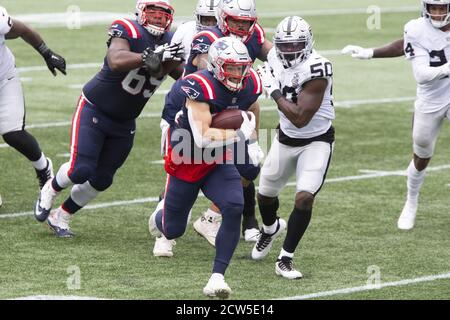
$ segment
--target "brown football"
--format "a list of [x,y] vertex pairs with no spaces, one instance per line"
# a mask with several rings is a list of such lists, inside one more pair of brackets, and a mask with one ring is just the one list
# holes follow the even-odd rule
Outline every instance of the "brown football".
[[230,110],[225,110],[213,116],[212,120],[211,127],[215,128],[224,129],[231,129],[236,130],[240,128],[243,121],[241,110],[237,109],[228,109]]

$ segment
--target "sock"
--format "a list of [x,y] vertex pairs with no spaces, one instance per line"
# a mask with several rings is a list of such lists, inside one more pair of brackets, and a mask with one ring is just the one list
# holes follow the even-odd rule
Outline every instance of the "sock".
[[55,186],[58,186],[61,190],[65,189],[73,184],[73,183],[68,176],[68,172],[70,168],[70,163],[68,162],[62,165],[58,171],[54,179],[55,183],[53,186],[55,190],[60,191],[55,188]]
[[253,182],[251,182],[247,187],[243,187],[244,203],[244,209],[243,214],[244,218],[247,217],[255,217],[255,208],[256,204],[255,195],[255,186]]
[[288,257],[292,259],[294,257],[294,253],[290,253],[286,251],[283,249],[282,248],[278,257],[278,259],[281,259],[283,257]]
[[275,221],[275,223],[269,226],[263,225],[263,227],[264,233],[269,234],[274,234],[276,232],[278,224],[278,221]]
[[261,201],[258,196],[258,204],[262,219],[265,226],[272,226],[277,220],[277,211],[279,207],[279,202],[278,198],[276,198],[270,203],[263,203],[267,201]]
[[289,219],[287,228],[287,232],[285,240],[283,245],[283,249],[288,252],[294,253],[309,224],[311,219],[312,211],[311,209],[306,209],[301,210],[294,207]]
[[407,197],[408,201],[412,201],[413,203],[417,203],[420,189],[424,181],[426,170],[420,171],[416,169],[414,164],[414,160],[412,160],[407,169]]
[[74,214],[82,208],[82,207],[77,204],[73,201],[72,197],[70,196],[65,200],[61,206],[63,210],[69,213],[70,214]]
[[240,235],[240,228],[242,212],[242,207],[229,207],[222,210],[222,222],[216,237],[216,255],[214,260],[213,273],[225,274],[227,268],[239,241]]
[[45,169],[47,169],[48,163],[48,161],[44,154],[45,153],[41,153],[41,157],[36,161],[33,161],[31,162],[33,166],[37,171],[41,171]]

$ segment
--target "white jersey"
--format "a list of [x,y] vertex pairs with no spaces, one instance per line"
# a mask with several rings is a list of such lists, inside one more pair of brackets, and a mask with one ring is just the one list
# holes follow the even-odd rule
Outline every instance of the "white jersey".
[[328,80],[328,86],[325,93],[322,104],[319,109],[308,124],[302,128],[297,128],[279,109],[280,123],[280,128],[288,137],[299,139],[307,139],[319,136],[327,132],[332,125],[331,121],[335,118],[335,112],[333,104],[332,89],[332,65],[330,61],[320,55],[314,50],[307,60],[292,68],[285,69],[277,55],[274,47],[270,51],[268,55],[268,63],[274,71],[274,75],[280,84],[280,88],[284,96],[290,101],[295,103],[299,94],[300,94],[305,83],[313,79],[322,78]]
[[[406,58],[410,60],[420,57],[429,59],[429,67],[439,67],[450,61],[450,32],[444,32],[437,28],[433,27],[431,23],[426,18],[419,18],[406,23],[404,30],[404,47]],[[425,113],[430,113],[438,111],[444,107],[449,105],[450,101],[450,76],[442,79],[436,79],[427,83],[417,85],[417,95],[416,108]]]
[[172,44],[182,42],[182,43],[184,47],[184,60],[187,61],[190,55],[190,53],[192,41],[194,37],[197,33],[198,32],[197,28],[196,21],[190,21],[182,24],[178,27],[172,38],[171,43]]
[[11,30],[12,26],[12,20],[9,16],[5,8],[0,7],[0,81],[13,76],[15,67],[15,60],[13,55],[10,50],[6,47],[5,42],[5,35]]

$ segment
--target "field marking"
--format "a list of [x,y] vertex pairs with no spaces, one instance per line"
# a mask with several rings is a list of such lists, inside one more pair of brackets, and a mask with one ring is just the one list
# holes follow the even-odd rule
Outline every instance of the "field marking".
[[7,299],[10,300],[107,300],[107,299],[95,297],[81,296],[67,296],[47,295],[34,295],[36,296],[17,297],[19,298]]
[[419,283],[445,279],[450,279],[450,273],[444,273],[446,274],[433,275],[397,281],[391,282],[382,283],[379,285],[368,285],[356,287],[352,287],[334,290],[320,292],[309,294],[290,297],[278,298],[274,300],[305,300],[310,299],[321,298],[330,296],[347,294],[360,292],[373,290],[377,290],[388,287],[396,287]]
[[[29,23],[42,28],[46,27],[49,28],[74,26],[75,21],[74,17],[77,17],[74,12],[56,12],[52,13],[29,14],[15,15],[14,17],[26,23]],[[296,15],[301,15],[301,17],[346,15],[353,14],[372,14],[373,12],[367,12],[368,8],[344,8],[340,9],[301,10],[297,11],[263,12],[257,14],[261,18],[272,18]],[[133,19],[133,14],[129,12],[125,13],[117,12],[82,11],[79,14],[80,27],[110,24],[115,20],[121,18],[129,18]],[[399,13],[420,12],[420,6],[401,6],[399,7],[388,7],[380,8],[382,13]],[[193,20],[193,16],[176,16],[174,22],[174,28],[184,22]]]
[[[330,183],[334,183],[350,181],[369,179],[392,176],[404,176],[406,173],[406,171],[401,170],[399,171],[376,171],[359,175],[335,178],[327,179],[325,181],[326,184]],[[160,198],[156,197],[152,197],[148,198],[143,198],[131,200],[127,200],[110,202],[101,203],[97,204],[89,205],[83,208],[83,210],[90,210],[120,206],[126,206],[135,204],[150,203],[158,202]],[[30,216],[34,214],[31,210],[26,212],[14,213],[10,213],[0,214],[0,219],[13,218],[26,216]],[[450,169],[450,164],[427,168],[429,172],[440,171]],[[286,185],[289,186],[296,186],[296,182],[291,182]],[[205,197],[201,192],[198,197]],[[366,172],[369,170],[361,170]]]
[[[81,63],[77,64],[68,64],[65,69],[72,70],[79,69],[96,68],[100,68],[104,65],[101,63]],[[42,65],[43,66],[36,66],[20,67],[16,69],[20,72],[19,73],[31,72],[44,71],[48,71],[48,69],[46,66]]]

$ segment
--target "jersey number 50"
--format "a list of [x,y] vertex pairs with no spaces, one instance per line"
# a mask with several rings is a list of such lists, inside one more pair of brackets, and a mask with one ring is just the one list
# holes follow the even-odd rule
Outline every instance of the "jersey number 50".
[[161,84],[164,80],[166,76],[159,78],[155,78],[150,76],[144,68],[138,68],[129,72],[122,82],[122,86],[125,91],[133,95],[143,94],[144,98],[150,98],[156,90]]

